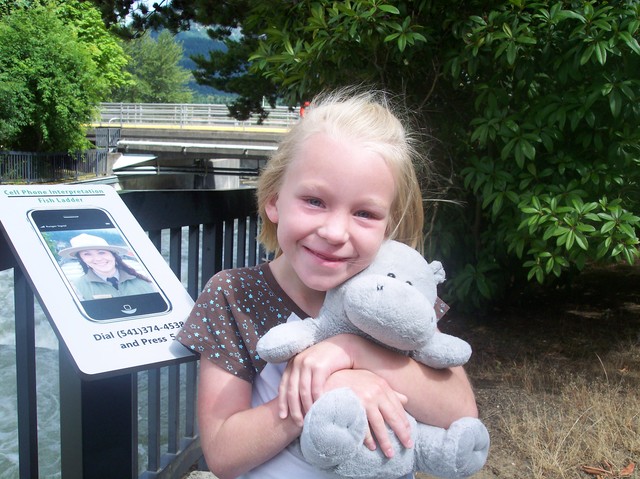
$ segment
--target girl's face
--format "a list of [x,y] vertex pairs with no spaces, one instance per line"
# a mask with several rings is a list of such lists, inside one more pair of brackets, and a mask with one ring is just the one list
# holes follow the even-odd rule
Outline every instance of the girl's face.
[[111,251],[99,249],[90,249],[88,250],[83,250],[78,253],[79,257],[84,261],[86,265],[100,275],[108,277],[115,275],[116,267],[115,258]]
[[368,266],[372,261],[385,238],[392,204],[395,197],[395,180],[392,171],[379,154],[370,151],[357,144],[323,134],[316,134],[306,141],[287,169],[278,195],[270,200],[266,207],[266,212],[270,220],[277,224],[277,237],[282,253],[274,262],[274,266],[286,274],[280,275],[281,286],[287,291],[291,287],[307,288],[317,291],[325,291],[339,285]]

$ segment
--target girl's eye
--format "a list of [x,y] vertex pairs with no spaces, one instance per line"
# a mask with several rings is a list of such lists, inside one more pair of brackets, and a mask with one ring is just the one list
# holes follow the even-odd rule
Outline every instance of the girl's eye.
[[371,213],[366,211],[359,211],[354,215],[357,216],[357,217],[367,219],[372,218],[375,216]]
[[309,198],[305,201],[311,206],[319,207],[322,206],[322,201],[316,198]]

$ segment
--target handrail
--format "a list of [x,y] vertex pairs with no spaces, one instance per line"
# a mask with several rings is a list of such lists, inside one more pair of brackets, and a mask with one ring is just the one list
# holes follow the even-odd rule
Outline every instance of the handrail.
[[98,176],[106,175],[108,170],[108,153],[106,147],[75,152],[71,154],[67,152],[55,153],[22,152],[18,151],[0,151],[0,183],[7,183],[24,181],[28,184],[32,183],[57,182],[72,180],[78,180],[80,176]]
[[[210,276],[221,269],[256,264],[262,257],[256,239],[258,225],[253,189],[230,190],[201,190],[134,191],[121,193],[121,197],[156,246],[194,299]],[[133,438],[131,458],[132,477],[168,479],[181,478],[201,457],[195,411],[197,363],[192,361],[117,377],[115,381],[131,390],[132,422],[130,426]],[[36,377],[33,313],[34,295],[3,237],[0,234],[0,270],[14,268],[14,286],[16,301],[16,342],[18,389],[18,417],[20,477],[38,477],[39,444],[38,439]],[[76,477],[97,477],[78,469],[62,444],[62,476],[66,479]],[[60,368],[61,384],[65,381],[63,376],[71,374],[62,358]],[[61,414],[61,421],[79,421],[77,412],[70,418],[70,414]],[[139,446],[149,452],[139,461],[137,453]],[[67,422],[60,427],[64,442],[66,435],[62,430],[75,427]],[[148,426],[139,430],[138,414]],[[140,387],[146,385],[146,395]]]
[[[101,103],[98,125],[107,127],[131,125],[173,125],[180,128],[215,126],[240,126],[247,127],[258,124],[258,120],[255,116],[243,122],[232,118],[226,105],[222,104],[127,103]],[[288,127],[298,121],[300,117],[298,112],[287,107],[279,107],[273,108],[265,108],[269,114],[267,118],[261,125],[275,127]]]

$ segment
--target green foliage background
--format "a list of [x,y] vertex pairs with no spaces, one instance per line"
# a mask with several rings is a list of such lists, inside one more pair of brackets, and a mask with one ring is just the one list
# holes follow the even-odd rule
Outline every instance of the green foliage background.
[[132,59],[126,66],[126,70],[130,77],[129,81],[113,92],[110,101],[119,102],[146,103],[186,103],[191,102],[193,95],[187,86],[192,74],[179,65],[184,53],[181,44],[175,40],[171,32],[164,30],[154,39],[149,33],[123,43],[125,53]]
[[1,4],[0,31],[0,149],[42,152],[72,151],[85,148],[87,144],[84,127],[93,119],[99,103],[113,87],[124,81],[122,66],[126,60],[116,38],[107,33],[98,10],[88,4],[72,0],[60,3],[42,4],[38,2],[5,2]]
[[191,73],[179,64],[184,58],[182,46],[168,30],[153,39],[148,33],[138,38],[126,40],[115,35],[116,28],[107,28],[99,11],[93,3],[76,0],[41,0],[14,2],[0,0],[0,149],[41,152],[75,151],[90,147],[85,134],[86,126],[95,118],[101,101],[154,102],[192,102],[193,96],[187,85],[192,78]]
[[[199,81],[238,95],[235,113],[240,116],[260,110],[263,96],[273,103],[279,97],[295,107],[321,89],[361,82],[400,93],[430,140],[424,145],[433,167],[426,181],[429,255],[443,260],[450,279],[447,283],[450,298],[474,308],[481,308],[515,288],[527,289],[532,281],[549,285],[559,284],[594,261],[634,261],[638,255],[640,140],[640,10],[639,1],[584,1],[375,0],[282,2],[273,0],[176,0],[149,16],[134,16],[134,22],[162,24],[175,29],[188,27],[190,20],[211,26],[210,37],[225,41],[228,50],[197,59]],[[111,0],[99,0],[104,11],[118,12]],[[242,38],[231,36],[241,26]]]
[[528,279],[544,283],[575,269],[582,270],[589,261],[620,258],[632,264],[637,255],[640,144],[638,95],[640,91],[640,47],[638,43],[638,2],[559,2],[537,3],[513,2],[506,6],[452,25],[459,38],[465,42],[465,49],[445,64],[446,71],[459,85],[459,89],[472,94],[474,115],[467,125],[467,164],[460,171],[465,190],[473,194],[482,226],[474,230],[475,241],[481,249],[464,269],[465,273],[453,282],[458,296],[476,287],[481,297],[491,298],[505,279],[500,273],[505,264],[515,261],[525,269]]

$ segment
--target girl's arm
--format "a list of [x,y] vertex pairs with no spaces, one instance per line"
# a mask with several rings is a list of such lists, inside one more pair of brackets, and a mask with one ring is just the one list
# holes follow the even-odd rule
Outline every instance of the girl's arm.
[[431,425],[448,428],[452,422],[463,417],[478,417],[478,412],[474,393],[463,367],[456,367],[444,369],[435,369],[422,364],[402,354],[397,353],[359,337],[356,341],[353,337],[346,339],[347,348],[351,353],[355,368],[364,368],[374,372],[384,378],[393,389],[407,396],[408,401],[404,408],[419,421]]
[[[325,389],[337,387],[336,381],[327,382],[338,371],[349,369],[358,370],[363,369],[372,372],[385,381],[395,391],[406,397],[405,409],[419,421],[425,423],[446,428],[455,420],[466,416],[477,417],[477,408],[472,388],[462,367],[438,370],[425,366],[402,354],[395,352],[355,335],[343,334],[328,339],[302,352],[290,361],[281,381],[279,399],[280,417],[292,417],[297,424],[301,424],[305,413]],[[382,419],[392,428],[403,444],[408,447],[406,440],[407,432],[398,420],[396,409],[380,410],[378,422],[370,413],[371,408],[365,404],[372,429],[383,448],[389,442],[379,437],[383,428]]]
[[198,392],[198,417],[202,449],[209,468],[220,479],[234,478],[261,464],[277,454],[295,438],[299,436],[301,429],[290,416],[284,419],[279,418],[277,399],[251,409],[252,384],[229,373],[208,360],[202,358],[200,365]]

